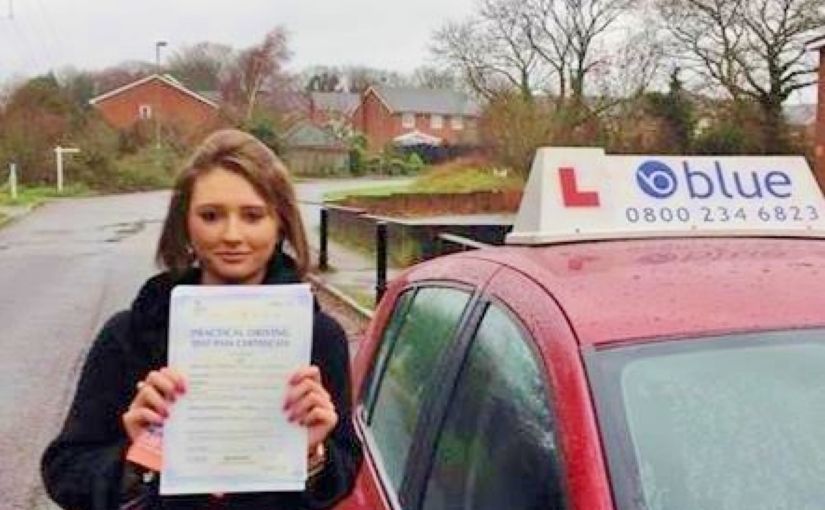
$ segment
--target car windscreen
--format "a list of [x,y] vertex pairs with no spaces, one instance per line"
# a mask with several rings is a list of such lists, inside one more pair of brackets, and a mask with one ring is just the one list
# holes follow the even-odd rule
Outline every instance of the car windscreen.
[[616,503],[619,510],[690,510],[703,509],[738,510],[821,510],[825,504],[825,329],[753,333],[661,342],[597,350],[585,354],[589,376],[591,380]]

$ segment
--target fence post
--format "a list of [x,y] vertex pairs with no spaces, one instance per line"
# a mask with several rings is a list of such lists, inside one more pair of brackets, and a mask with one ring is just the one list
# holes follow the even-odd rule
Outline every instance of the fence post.
[[386,291],[387,283],[387,223],[384,221],[378,221],[376,224],[376,266],[377,270],[376,281],[376,296],[375,303],[378,304]]
[[10,163],[10,174],[9,179],[11,196],[12,200],[16,200],[18,195],[17,190],[17,183],[18,179],[16,167],[16,163]]
[[328,270],[328,211],[326,207],[322,207],[320,211],[320,239],[319,262],[319,270],[324,271]]

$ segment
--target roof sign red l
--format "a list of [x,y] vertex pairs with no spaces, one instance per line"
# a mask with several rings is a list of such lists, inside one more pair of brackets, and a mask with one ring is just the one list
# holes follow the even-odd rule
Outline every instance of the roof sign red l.
[[565,207],[597,207],[600,205],[599,194],[595,191],[579,191],[577,183],[575,169],[571,167],[561,167],[559,170],[559,176],[564,203]]

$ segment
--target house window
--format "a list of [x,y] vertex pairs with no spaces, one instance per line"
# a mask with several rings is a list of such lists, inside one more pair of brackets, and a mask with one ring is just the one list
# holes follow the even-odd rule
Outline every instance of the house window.
[[456,131],[465,129],[464,128],[464,124],[463,119],[461,116],[455,116],[451,117],[451,125],[452,129]]
[[146,120],[151,119],[152,115],[152,109],[151,105],[146,105],[144,104],[139,106],[139,118],[142,120]]
[[402,113],[402,127],[404,128],[411,129],[415,127],[415,113]]
[[431,114],[431,128],[434,129],[442,129],[443,127],[444,120],[442,115],[433,114],[432,116]]

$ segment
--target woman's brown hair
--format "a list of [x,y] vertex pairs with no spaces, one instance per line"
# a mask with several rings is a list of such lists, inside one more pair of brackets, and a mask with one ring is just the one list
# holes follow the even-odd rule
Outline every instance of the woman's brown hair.
[[279,219],[281,240],[286,242],[291,249],[299,276],[303,279],[309,267],[309,250],[305,231],[294,190],[286,166],[269,148],[252,135],[238,130],[228,129],[215,132],[206,138],[195,151],[176,180],[157,249],[156,260],[159,265],[178,275],[193,265],[196,258],[191,248],[187,227],[187,215],[195,183],[199,177],[218,167],[233,172],[245,178],[272,208]]

